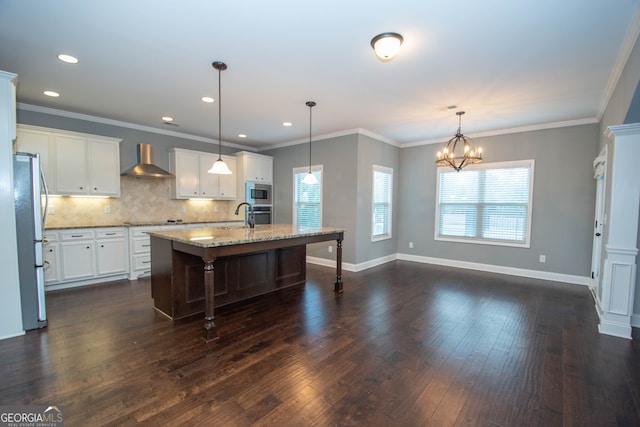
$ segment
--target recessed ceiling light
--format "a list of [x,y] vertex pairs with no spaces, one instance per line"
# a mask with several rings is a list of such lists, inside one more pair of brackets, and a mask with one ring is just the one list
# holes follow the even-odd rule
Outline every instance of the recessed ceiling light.
[[204,96],[200,99],[204,102],[207,103],[212,103],[214,102],[214,98],[206,96]]
[[241,138],[247,138],[247,135],[245,134],[239,134],[238,137]]
[[286,127],[288,127],[292,126],[292,123],[290,122],[283,122],[282,125]]
[[171,117],[167,116],[163,116],[161,119],[162,121],[167,122],[172,122],[174,119]]
[[59,93],[54,91],[47,90],[43,92],[46,96],[53,97],[59,97],[60,95]]
[[78,63],[78,59],[75,57],[71,55],[65,54],[60,54],[57,56],[59,60],[60,60],[67,63],[74,64]]

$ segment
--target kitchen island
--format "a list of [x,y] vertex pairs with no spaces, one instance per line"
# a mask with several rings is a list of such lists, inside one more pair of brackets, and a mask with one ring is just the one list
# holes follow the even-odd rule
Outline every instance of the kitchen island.
[[203,341],[208,342],[218,338],[214,317],[215,308],[288,287],[304,283],[306,279],[306,244],[336,240],[336,280],[333,290],[340,294],[343,290],[341,274],[343,229],[310,227],[301,227],[285,224],[259,225],[252,229],[247,227],[207,227],[166,231],[156,231],[147,233],[151,236],[151,286],[155,309],[171,319],[178,319],[204,312]]

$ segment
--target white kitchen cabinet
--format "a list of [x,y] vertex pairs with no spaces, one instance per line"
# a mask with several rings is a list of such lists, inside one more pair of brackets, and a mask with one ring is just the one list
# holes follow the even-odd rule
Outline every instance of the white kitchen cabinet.
[[89,192],[92,194],[106,195],[116,197],[120,197],[120,166],[119,143],[112,140],[106,140],[94,138],[87,138],[88,153],[87,162],[89,167],[88,172],[88,180],[90,184]]
[[16,143],[16,151],[37,152],[41,154],[41,160],[49,188],[50,194],[63,195],[78,195],[120,197],[120,170],[119,139],[38,127],[33,126],[21,125],[18,130],[18,139]]
[[[45,267],[45,282],[49,290],[94,284],[109,280],[123,279],[127,277],[129,269],[129,255],[127,227],[100,227],[96,228],[47,230],[46,235],[49,243],[45,245],[44,254],[47,261],[47,256],[56,256],[55,248],[59,259],[51,261],[50,272]],[[53,233],[57,233],[58,242],[52,241]],[[54,248],[54,252],[47,252],[47,246]],[[59,273],[55,274],[55,266]]]
[[129,246],[130,260],[129,279],[134,280],[139,278],[148,276],[151,271],[150,236],[146,233],[150,231],[180,229],[186,227],[183,225],[169,225],[167,226],[138,226],[129,228]]
[[216,154],[180,149],[173,149],[170,153],[170,168],[175,177],[172,183],[172,196],[177,199],[200,198],[222,200],[234,200],[236,196],[235,157],[221,156],[232,171],[232,175],[214,175],[207,172],[218,158]]
[[45,285],[49,285],[60,281],[59,253],[58,232],[46,230],[44,234],[43,247],[44,275]]
[[242,163],[242,170],[243,174],[242,178],[243,182],[252,181],[250,182],[267,183],[272,183],[273,179],[273,159],[272,157],[244,151],[235,154]]
[[128,250],[127,252],[128,243],[126,239],[126,230],[123,228],[108,229],[98,230],[96,234],[96,239],[97,255],[96,259],[97,263],[97,275],[102,276],[128,272]]
[[53,133],[43,131],[36,128],[23,125],[17,127],[16,151],[28,153],[38,153],[40,156],[40,162],[50,193],[55,193],[55,185],[54,178],[55,176],[53,156],[55,152],[54,148]]
[[70,281],[89,278],[95,276],[95,238],[92,230],[72,230],[68,231],[64,231],[60,233],[61,240],[60,245],[61,259],[62,281]]

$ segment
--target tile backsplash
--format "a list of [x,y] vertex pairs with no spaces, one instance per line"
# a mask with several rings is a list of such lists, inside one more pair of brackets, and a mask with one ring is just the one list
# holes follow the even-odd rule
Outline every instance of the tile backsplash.
[[171,181],[167,179],[156,179],[121,176],[121,198],[60,197],[54,196],[49,198],[50,213],[47,219],[47,227],[119,225],[125,223],[138,223],[165,222],[169,220],[181,220],[185,222],[232,221],[240,220],[244,217],[233,215],[238,201],[184,200],[171,199]]

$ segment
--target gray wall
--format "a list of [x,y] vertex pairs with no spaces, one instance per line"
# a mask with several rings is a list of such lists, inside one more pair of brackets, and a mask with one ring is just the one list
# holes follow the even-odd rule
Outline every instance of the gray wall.
[[[346,229],[343,245],[343,262],[354,263],[356,258],[356,231],[357,187],[358,139],[356,134],[312,142],[312,165],[323,165],[323,214],[322,223],[324,227],[337,227]],[[293,189],[293,168],[309,166],[309,144],[301,144],[260,152],[274,157],[274,223],[292,223]],[[308,247],[307,255],[335,260],[335,251],[328,254],[328,243],[319,243]]]
[[[169,171],[169,150],[174,147],[201,151],[206,152],[218,153],[217,140],[212,143],[196,141],[189,139],[149,132],[106,124],[24,110],[18,110],[17,120],[19,124],[25,124],[112,137],[122,139],[120,146],[120,165],[122,173],[137,163],[137,143],[151,143],[153,147],[153,162],[158,166]],[[229,154],[240,150],[236,148],[222,146],[223,154]]]
[[[357,223],[356,234],[356,262],[361,263],[394,254],[398,252],[397,238],[398,226],[397,222],[399,207],[398,203],[400,164],[400,149],[380,141],[364,135],[358,135],[358,151],[357,202],[356,219]],[[374,165],[389,167],[393,169],[393,194],[394,198],[392,206],[392,238],[371,243],[372,195],[372,169]]]
[[[496,162],[514,160],[535,159],[534,185],[531,240],[531,248],[519,248],[435,241],[434,236],[435,223],[436,171],[434,160],[440,145],[432,145],[401,149],[400,211],[397,220],[400,226],[398,245],[399,252],[413,255],[471,262],[583,276],[590,276],[592,236],[592,222],[594,215],[595,193],[595,182],[592,171],[592,164],[598,150],[598,124],[587,125],[496,136],[476,139],[475,143],[484,149],[485,162]],[[539,263],[540,254],[546,255],[546,263]],[[407,248],[410,241],[414,243],[414,249]]]

